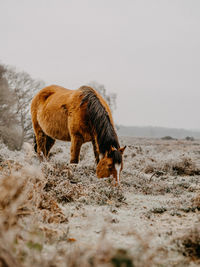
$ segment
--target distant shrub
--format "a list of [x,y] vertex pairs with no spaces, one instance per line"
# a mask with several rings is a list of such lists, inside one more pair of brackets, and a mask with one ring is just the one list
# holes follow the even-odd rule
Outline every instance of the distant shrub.
[[186,138],[185,136],[185,140],[190,141],[194,141],[195,140],[194,137],[187,136]]
[[169,136],[165,136],[160,139],[164,140],[175,140],[173,137]]

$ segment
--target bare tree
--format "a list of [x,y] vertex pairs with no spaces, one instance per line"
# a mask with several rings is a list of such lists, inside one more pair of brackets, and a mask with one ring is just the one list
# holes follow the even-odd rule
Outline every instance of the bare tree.
[[16,149],[18,146],[18,141],[17,143],[18,138],[17,133],[17,118],[15,112],[15,111],[17,104],[16,98],[14,92],[11,91],[8,85],[8,83],[4,75],[6,72],[6,70],[4,66],[0,65],[0,136],[3,142],[11,149]]
[[[12,149],[21,149],[24,140],[29,140],[32,136],[32,127],[30,111],[30,106],[31,100],[36,91],[44,87],[44,82],[32,79],[30,75],[25,72],[17,72],[16,69],[8,66],[0,65],[0,133],[1,137],[6,144]],[[12,133],[7,135],[6,132]],[[10,136],[12,136],[12,141],[10,137]]]
[[14,92],[16,99],[16,106],[15,113],[17,117],[19,125],[20,125],[21,129],[21,144],[22,146],[24,140],[29,140],[32,136],[32,127],[30,111],[30,106],[31,100],[36,91],[37,91],[43,87],[44,87],[44,82],[39,80],[35,80],[31,78],[31,77],[28,73],[24,72],[17,72],[15,68],[7,67],[7,69],[4,75],[8,83],[9,88]]
[[3,75],[5,72],[6,71],[4,67],[0,65],[0,125],[1,127],[5,125],[10,122],[8,114],[12,113],[11,112],[10,110],[11,108],[11,104],[13,104],[13,99],[11,91],[9,89],[7,81],[3,76]]

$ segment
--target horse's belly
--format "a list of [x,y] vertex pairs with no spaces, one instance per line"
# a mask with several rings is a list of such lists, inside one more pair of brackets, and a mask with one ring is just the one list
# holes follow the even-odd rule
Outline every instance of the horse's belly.
[[71,138],[69,134],[68,128],[65,127],[65,130],[60,128],[58,123],[54,123],[58,125],[51,126],[50,124],[49,128],[47,124],[47,127],[42,127],[43,130],[46,134],[54,139],[56,139],[64,141],[71,141]]
[[84,113],[81,113],[79,109],[77,107],[69,109],[70,108],[63,104],[60,106],[59,104],[59,107],[55,105],[47,105],[45,109],[38,110],[37,119],[39,123],[40,126],[45,133],[46,134],[54,139],[56,139],[64,141],[71,141],[71,135],[73,136],[77,135],[81,135],[84,143],[87,142],[91,141],[91,135],[90,130],[87,124],[87,120],[85,118]]
[[67,116],[63,117],[61,116],[57,117],[55,113],[50,114],[46,113],[46,116],[41,118],[38,118],[38,121],[40,126],[46,135],[47,135],[53,138],[54,139],[56,139],[64,141],[70,141],[71,139],[68,128],[68,123]]

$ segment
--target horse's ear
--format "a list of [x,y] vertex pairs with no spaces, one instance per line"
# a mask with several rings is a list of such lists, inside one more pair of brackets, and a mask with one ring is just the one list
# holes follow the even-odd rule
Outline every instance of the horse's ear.
[[123,154],[125,149],[126,149],[126,146],[123,147],[118,150],[122,153],[120,154]]
[[110,153],[116,150],[116,147],[115,149],[112,145],[107,153],[110,154],[112,154]]

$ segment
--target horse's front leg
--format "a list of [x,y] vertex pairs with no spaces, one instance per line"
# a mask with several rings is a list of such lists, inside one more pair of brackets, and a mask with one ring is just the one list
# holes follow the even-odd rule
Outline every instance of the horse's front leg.
[[96,161],[97,165],[99,162],[99,153],[96,142],[94,139],[92,141],[94,154]]
[[83,137],[80,135],[75,135],[71,137],[71,156],[70,163],[75,163],[76,165],[79,161],[80,150],[83,143]]

